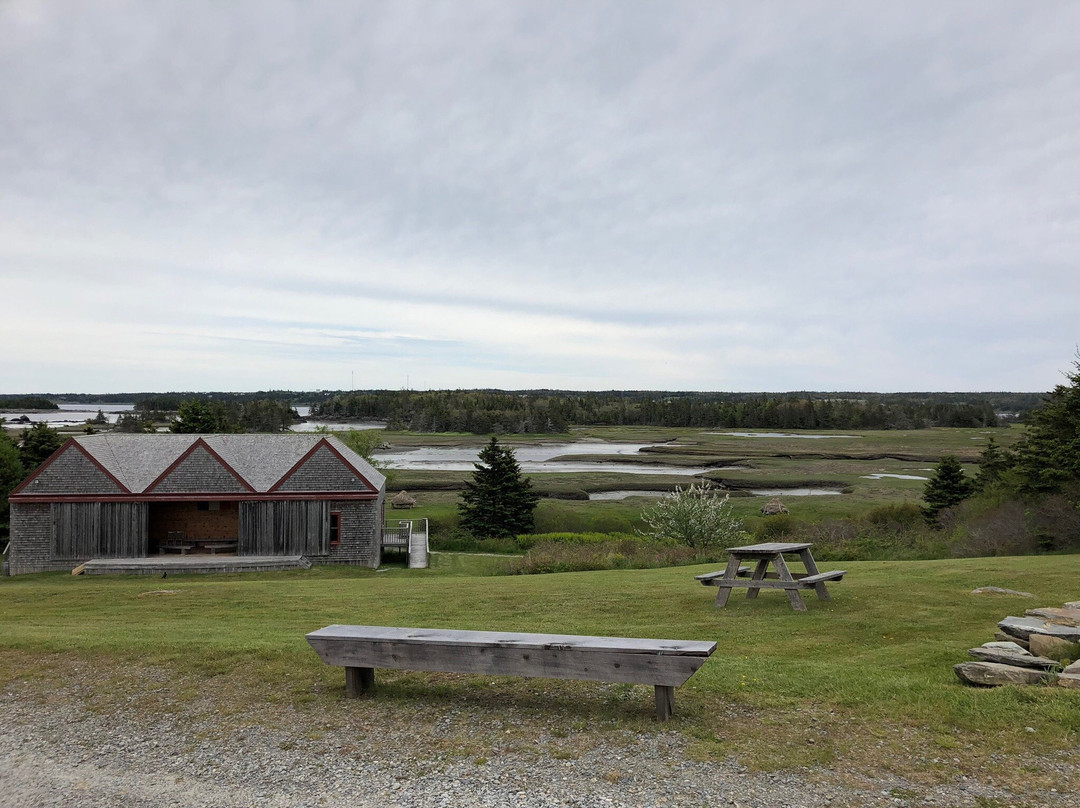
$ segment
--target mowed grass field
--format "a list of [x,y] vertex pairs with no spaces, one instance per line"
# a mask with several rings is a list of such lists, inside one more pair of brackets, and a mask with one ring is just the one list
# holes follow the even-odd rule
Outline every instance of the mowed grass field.
[[[1040,782],[1039,760],[1060,753],[1076,755],[1080,734],[1080,692],[1054,687],[979,689],[962,686],[951,671],[971,647],[993,639],[996,621],[1032,607],[1080,599],[1080,556],[1055,556],[912,562],[852,562],[829,603],[808,597],[808,613],[794,613],[782,593],[765,591],[753,602],[736,591],[725,611],[712,608],[715,591],[692,580],[707,567],[526,576],[494,576],[504,559],[436,553],[430,570],[314,568],[305,572],[231,576],[85,577],[49,573],[0,580],[0,687],[28,689],[47,700],[53,686],[76,684],[92,709],[180,710],[195,702],[247,722],[271,721],[284,708],[312,715],[387,709],[405,716],[446,715],[475,726],[449,754],[486,755],[501,742],[500,717],[516,714],[515,737],[559,737],[568,756],[597,732],[682,732],[695,756],[711,760],[733,756],[752,768],[774,768],[819,764],[848,766],[861,771],[890,770],[925,779],[956,777],[957,771],[990,772],[1004,782]],[[344,672],[324,666],[304,641],[305,633],[330,623],[344,623],[715,640],[718,651],[676,695],[676,716],[663,727],[654,723],[651,687],[381,671],[376,697],[343,704]],[[1032,592],[1036,598],[973,595],[972,589],[992,585]]]

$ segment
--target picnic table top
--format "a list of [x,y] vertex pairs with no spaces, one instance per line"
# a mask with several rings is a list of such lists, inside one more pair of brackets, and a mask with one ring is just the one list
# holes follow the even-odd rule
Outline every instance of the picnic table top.
[[774,555],[778,553],[788,553],[797,552],[811,547],[813,543],[781,543],[773,542],[730,548],[726,552],[734,554],[763,554]]
[[495,646],[519,649],[573,649],[685,656],[710,656],[716,647],[716,642],[549,634],[433,629],[380,626],[331,625],[308,634],[308,639],[347,640],[445,645],[466,647]]

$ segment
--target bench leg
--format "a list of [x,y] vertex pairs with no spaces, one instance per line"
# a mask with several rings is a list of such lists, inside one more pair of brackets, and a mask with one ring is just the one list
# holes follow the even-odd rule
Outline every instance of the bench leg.
[[346,698],[358,698],[366,691],[374,689],[375,682],[374,675],[374,669],[367,667],[346,667],[345,668],[345,676]]
[[657,720],[663,722],[669,719],[674,709],[674,686],[655,685],[655,699]]

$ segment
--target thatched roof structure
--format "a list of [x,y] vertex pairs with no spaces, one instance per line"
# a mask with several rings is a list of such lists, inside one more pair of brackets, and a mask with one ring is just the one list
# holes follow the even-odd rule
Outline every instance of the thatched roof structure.
[[789,513],[788,509],[783,504],[779,498],[773,498],[760,509],[761,514],[767,516],[785,514]]
[[397,509],[410,509],[416,505],[416,500],[404,490],[401,490],[390,500],[392,508]]

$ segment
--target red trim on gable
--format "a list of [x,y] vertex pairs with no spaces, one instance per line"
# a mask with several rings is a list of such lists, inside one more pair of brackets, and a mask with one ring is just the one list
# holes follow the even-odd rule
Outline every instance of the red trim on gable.
[[377,492],[378,488],[371,483],[360,470],[355,467],[350,461],[325,438],[323,438],[320,442],[326,445],[328,449],[356,474],[371,491]]
[[148,486],[144,490],[144,494],[150,494],[160,484],[187,458],[200,446],[216,459],[248,492],[255,493],[255,489],[200,436],[171,464]]
[[378,492],[377,488],[325,438],[321,438],[312,448],[269,489],[267,493],[274,493],[310,459],[323,445],[332,453],[372,492]]
[[147,502],[234,501],[281,501],[288,500],[321,501],[340,500],[375,501],[380,497],[376,492],[354,492],[330,491],[328,492],[307,492],[267,494],[253,494],[241,493],[225,494],[218,492],[201,492],[177,494],[95,494],[73,495],[47,494],[26,494],[9,496],[9,502],[22,503],[85,502]]
[[[107,469],[74,438],[70,438],[51,455],[28,477],[14,489],[8,497],[9,501],[14,497],[19,496],[28,485],[74,445],[87,459],[121,489],[120,495],[131,493],[130,489],[126,486]],[[31,493],[25,496],[36,496]]]

